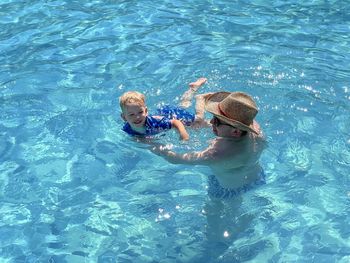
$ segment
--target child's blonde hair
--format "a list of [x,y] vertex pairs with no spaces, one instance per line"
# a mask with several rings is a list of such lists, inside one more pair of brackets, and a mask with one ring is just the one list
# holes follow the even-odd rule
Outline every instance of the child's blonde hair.
[[135,91],[128,91],[126,92],[120,96],[119,101],[121,109],[123,110],[126,104],[129,103],[135,103],[141,106],[145,106],[145,97],[142,93]]

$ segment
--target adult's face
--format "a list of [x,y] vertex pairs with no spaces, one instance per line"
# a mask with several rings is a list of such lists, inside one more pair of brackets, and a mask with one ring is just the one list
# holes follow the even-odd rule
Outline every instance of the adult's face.
[[230,137],[237,138],[242,136],[244,132],[236,127],[226,123],[223,121],[214,116],[213,117],[210,122],[212,124],[212,128],[213,132],[216,136],[223,137]]

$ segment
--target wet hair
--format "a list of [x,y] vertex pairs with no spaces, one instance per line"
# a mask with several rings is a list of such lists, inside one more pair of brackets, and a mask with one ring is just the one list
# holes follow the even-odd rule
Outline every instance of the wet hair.
[[129,103],[133,103],[137,104],[141,106],[145,106],[145,97],[142,93],[135,91],[128,91],[121,95],[119,99],[119,102],[121,109],[124,109],[125,105]]

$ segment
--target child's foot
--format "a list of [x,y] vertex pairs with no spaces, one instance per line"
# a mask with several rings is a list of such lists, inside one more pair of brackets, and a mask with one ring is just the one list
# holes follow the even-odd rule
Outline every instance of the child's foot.
[[196,81],[189,84],[189,89],[183,94],[181,98],[181,102],[179,104],[180,107],[186,108],[190,107],[192,98],[193,98],[194,94],[198,89],[198,88],[204,84],[207,80],[206,78],[200,78],[196,80]]
[[198,91],[196,90],[205,83],[207,82],[207,79],[203,77],[204,78],[200,78],[196,80],[196,81],[189,84],[190,88],[194,91]]

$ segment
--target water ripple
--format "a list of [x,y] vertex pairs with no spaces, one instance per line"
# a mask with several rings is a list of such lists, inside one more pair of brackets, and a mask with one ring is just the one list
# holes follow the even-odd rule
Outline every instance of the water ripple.
[[[0,229],[2,254],[0,261],[131,261],[135,262],[170,261],[188,262],[210,257],[205,248],[223,249],[221,261],[239,259],[280,261],[294,259],[297,248],[299,261],[318,260],[336,261],[345,260],[349,252],[345,242],[348,232],[344,224],[348,204],[350,155],[349,150],[349,100],[350,6],[341,1],[198,1],[115,1],[34,1],[4,0],[0,2],[0,103],[1,107],[0,122],[0,210],[4,218]],[[203,92],[240,90],[252,94],[259,104],[260,111],[257,117],[269,139],[269,149],[263,157],[268,184],[250,195],[261,199],[258,203],[246,200],[245,212],[236,211],[226,222],[235,228],[234,218],[252,217],[252,222],[228,247],[210,243],[206,236],[207,217],[200,213],[206,195],[202,180],[197,177],[200,169],[168,165],[122,134],[118,96],[126,90],[137,89],[146,93],[150,111],[161,103],[175,103],[190,81],[202,76],[208,77],[208,83],[202,88]],[[192,135],[199,148],[212,136],[203,133]],[[160,221],[156,221],[158,209],[166,207]],[[332,247],[327,247],[321,240],[331,240]],[[165,141],[174,139],[169,135]]]

